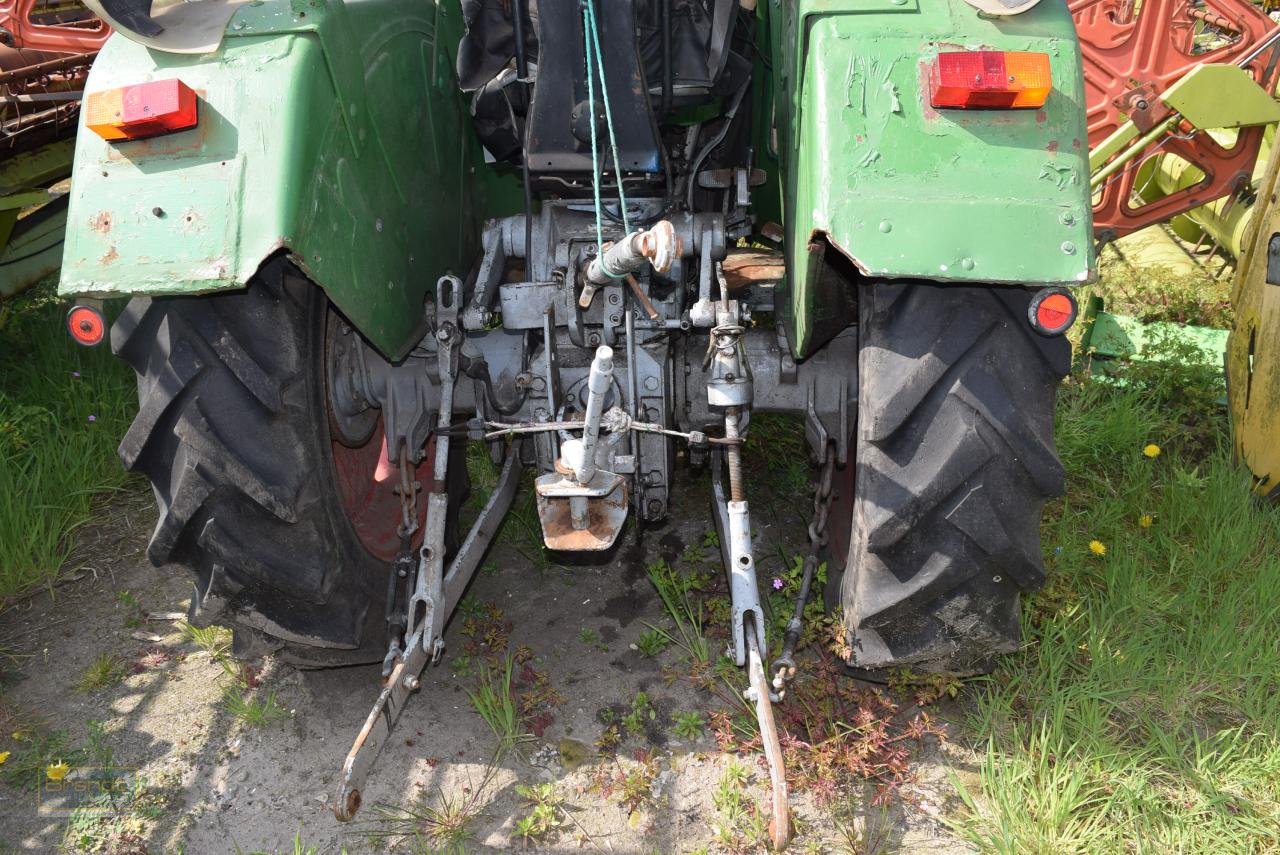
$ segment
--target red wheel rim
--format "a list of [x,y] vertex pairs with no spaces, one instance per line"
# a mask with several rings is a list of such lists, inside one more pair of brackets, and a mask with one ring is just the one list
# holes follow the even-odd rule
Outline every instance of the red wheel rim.
[[[344,511],[364,548],[377,559],[389,562],[395,559],[400,546],[400,538],[397,532],[401,519],[401,501],[394,489],[399,482],[398,465],[386,457],[385,433],[380,416],[377,426],[366,443],[358,447],[349,447],[335,440],[331,442],[332,455]],[[431,439],[422,462],[414,468],[414,478],[422,487],[417,496],[418,528],[412,540],[414,546],[420,543],[426,511],[425,494],[430,491],[432,483],[431,474],[435,443]]]

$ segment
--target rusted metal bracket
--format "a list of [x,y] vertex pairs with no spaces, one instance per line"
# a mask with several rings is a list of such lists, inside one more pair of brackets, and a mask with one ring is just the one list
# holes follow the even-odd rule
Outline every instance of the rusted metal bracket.
[[[772,815],[769,822],[769,831],[774,850],[779,851],[785,849],[790,840],[791,832],[789,809],[789,798],[782,751],[773,715],[769,683],[763,667],[763,651],[756,640],[754,627],[749,626],[746,635],[748,650],[747,666],[750,683],[746,696],[754,705],[761,736],[762,745],[771,780]],[[755,623],[753,615],[748,623]]]

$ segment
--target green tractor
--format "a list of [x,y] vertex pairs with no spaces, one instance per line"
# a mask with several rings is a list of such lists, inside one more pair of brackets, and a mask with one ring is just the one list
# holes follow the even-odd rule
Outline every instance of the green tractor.
[[[1071,19],[1062,0],[250,0],[89,0],[116,30],[92,69],[78,138],[61,291],[81,297],[68,319],[71,334],[88,345],[106,337],[98,300],[133,297],[110,331],[111,348],[138,372],[139,414],[119,447],[123,464],[151,479],[160,512],[148,553],[155,565],[185,565],[195,578],[190,621],[232,625],[240,650],[267,650],[307,667],[382,661],[385,687],[347,759],[334,810],[344,820],[359,808],[361,783],[424,666],[441,655],[443,629],[528,468],[548,549],[607,555],[629,516],[655,523],[671,513],[674,466],[706,463],[732,596],[732,644],[764,723],[793,670],[789,643],[768,666],[741,447],[754,413],[800,415],[823,490],[809,571],[821,556],[840,572],[828,600],[842,606],[852,673],[872,678],[893,667],[974,674],[1019,645],[1018,597],[1045,579],[1038,530],[1043,502],[1064,489],[1053,439],[1054,391],[1070,365],[1071,286],[1091,280],[1094,265],[1081,57]],[[467,441],[487,443],[501,473],[474,525],[460,532]],[[776,743],[765,740],[777,781]]]

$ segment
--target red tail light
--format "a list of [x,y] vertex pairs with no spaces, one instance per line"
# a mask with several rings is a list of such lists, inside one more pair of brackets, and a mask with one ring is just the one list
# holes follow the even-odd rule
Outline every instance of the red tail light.
[[142,139],[196,127],[198,120],[197,96],[193,90],[177,79],[167,79],[91,93],[86,96],[84,106],[86,127],[108,141]]
[[67,316],[68,332],[76,343],[88,347],[101,343],[105,335],[106,324],[102,315],[95,307],[84,305],[76,305],[69,312]]
[[987,51],[940,52],[932,67],[930,77],[930,99],[933,107],[964,109],[1010,109],[1042,107],[1053,85],[1048,55],[1043,53]]
[[1060,288],[1044,288],[1034,295],[1028,308],[1029,321],[1035,330],[1044,335],[1059,335],[1066,332],[1074,322],[1078,309],[1075,299],[1068,291]]

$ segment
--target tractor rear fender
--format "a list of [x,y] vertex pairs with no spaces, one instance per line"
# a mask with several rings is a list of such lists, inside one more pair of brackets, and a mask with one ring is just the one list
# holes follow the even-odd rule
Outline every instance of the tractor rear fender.
[[196,128],[143,140],[110,143],[81,126],[75,160],[60,292],[98,296],[197,294],[243,288],[267,258],[286,252],[376,347],[393,360],[404,355],[423,334],[423,303],[442,273],[465,275],[478,248],[481,203],[473,189],[478,150],[455,80],[453,54],[462,28],[457,3],[375,0],[354,4],[269,0],[239,5],[216,52],[196,55],[150,50],[118,33],[110,38],[92,69],[87,93],[175,77],[198,93],[199,122]]
[[[1045,0],[1019,16],[988,17],[961,0],[771,0],[759,7],[773,58],[774,130],[768,139],[780,162],[789,274],[783,305],[793,348],[803,358],[851,320],[839,306],[848,302],[832,290],[848,277],[826,275],[833,259],[849,275],[887,279],[907,278],[959,283],[1077,284],[1091,279],[1094,266],[1083,83],[1079,47],[1068,11],[1062,0]],[[936,110],[930,103],[929,74],[939,52],[975,49],[1041,52],[1049,55],[1053,87],[1042,109]]]

